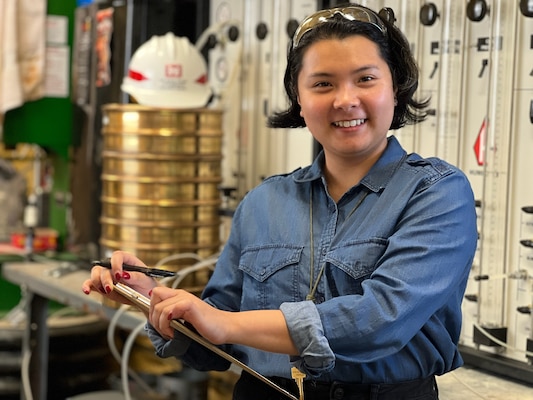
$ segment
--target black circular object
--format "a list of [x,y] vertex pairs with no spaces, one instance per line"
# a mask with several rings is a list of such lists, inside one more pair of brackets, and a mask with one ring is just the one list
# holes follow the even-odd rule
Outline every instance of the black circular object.
[[533,2],[530,0],[520,0],[520,10],[523,15],[527,17],[533,17]]
[[299,25],[299,22],[295,19],[290,19],[287,24],[286,31],[287,33],[289,38],[293,38],[294,35]]
[[218,41],[217,40],[216,35],[212,34],[211,33],[208,37],[206,44],[206,48],[208,49],[212,49],[215,47],[216,47]]
[[266,24],[262,22],[258,24],[256,28],[256,34],[258,38],[258,39],[262,40],[265,39],[268,33],[268,28]]
[[239,37],[240,33],[238,27],[234,26],[231,26],[228,31],[228,39],[229,37],[230,41],[235,42]]
[[420,21],[424,26],[429,26],[433,25],[436,21],[439,15],[438,13],[437,6],[433,3],[426,3],[421,7],[419,15]]
[[484,18],[488,13],[488,6],[486,0],[470,0],[467,5],[467,16],[471,21],[478,22],[484,19]]

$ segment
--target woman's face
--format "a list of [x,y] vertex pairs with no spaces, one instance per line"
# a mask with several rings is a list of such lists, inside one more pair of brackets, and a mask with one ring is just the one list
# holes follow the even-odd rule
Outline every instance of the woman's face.
[[323,146],[327,160],[338,157],[360,162],[371,159],[376,160],[386,147],[386,137],[394,115],[395,99],[391,72],[387,64],[380,56],[378,45],[360,34],[342,39],[328,39],[315,42],[306,49],[302,61],[302,67],[298,76],[298,101],[301,107],[301,114],[315,139]]

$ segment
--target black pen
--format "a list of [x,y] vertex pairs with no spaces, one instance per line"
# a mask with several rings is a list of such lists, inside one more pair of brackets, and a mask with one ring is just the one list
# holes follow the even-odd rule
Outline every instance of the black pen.
[[[159,269],[140,266],[136,266],[124,263],[122,265],[123,270],[128,271],[139,272],[143,273],[148,276],[155,277],[173,277],[177,275],[177,272]],[[92,262],[92,266],[100,266],[111,269],[111,264],[110,260],[97,260]]]

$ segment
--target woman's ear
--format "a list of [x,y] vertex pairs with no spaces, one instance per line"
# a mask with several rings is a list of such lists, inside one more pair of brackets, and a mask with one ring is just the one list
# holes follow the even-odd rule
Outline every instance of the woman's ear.
[[296,99],[296,100],[299,106],[300,106],[300,110],[299,114],[303,119],[303,112],[302,110],[300,100],[298,95]]

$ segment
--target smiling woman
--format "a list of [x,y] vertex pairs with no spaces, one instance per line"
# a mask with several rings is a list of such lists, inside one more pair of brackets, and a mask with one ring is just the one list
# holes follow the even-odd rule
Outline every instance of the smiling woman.
[[[325,39],[309,45],[303,57],[301,70],[298,77],[298,103],[301,109],[300,113],[313,136],[322,146],[324,150],[327,170],[332,174],[345,179],[332,179],[329,183],[330,190],[339,194],[337,199],[364,176],[379,157],[387,145],[387,135],[392,122],[394,112],[395,92],[391,73],[387,64],[380,55],[378,46],[366,37],[357,35],[341,39]],[[342,62],[338,62],[342,55]]]
[[[407,154],[389,130],[423,120],[427,103],[413,98],[418,84],[418,72],[406,38],[391,22],[366,7],[352,5],[317,12],[305,19],[297,30],[290,48],[284,82],[289,101],[288,108],[269,117],[270,127],[306,127],[324,149],[311,165],[288,174],[269,177],[245,196],[234,213],[231,232],[201,299],[183,290],[160,287],[155,280],[135,272],[124,274],[122,264],[142,265],[141,259],[122,251],[113,253],[110,269],[94,267],[90,279],[83,284],[83,291],[98,290],[114,300],[113,284],[120,281],[151,298],[147,331],[160,357],[178,357],[189,366],[201,370],[225,370],[231,364],[173,330],[172,321],[179,318],[194,327],[197,332],[295,396],[301,387],[307,399],[376,399],[380,400],[439,399],[435,377],[463,365],[457,346],[461,327],[461,304],[477,242],[476,214],[472,190],[463,172],[439,159],[425,159],[416,154]],[[234,389],[233,400],[280,400],[280,393],[244,371]],[[290,379],[295,367],[300,371],[297,375],[299,386]]]

